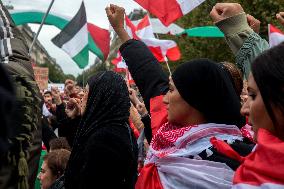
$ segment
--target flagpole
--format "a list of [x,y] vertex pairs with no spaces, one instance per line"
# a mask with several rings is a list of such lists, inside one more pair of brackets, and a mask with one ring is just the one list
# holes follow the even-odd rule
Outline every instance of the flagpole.
[[172,75],[172,73],[169,66],[167,57],[164,57],[165,59],[166,64],[169,72],[170,74],[171,77]]
[[47,11],[44,16],[41,23],[39,28],[36,34],[36,35],[33,40],[29,50],[29,54],[31,54],[32,49],[35,42],[36,41],[41,30],[43,25],[44,24],[48,14],[49,14],[51,8],[55,0],[52,0],[47,10]]

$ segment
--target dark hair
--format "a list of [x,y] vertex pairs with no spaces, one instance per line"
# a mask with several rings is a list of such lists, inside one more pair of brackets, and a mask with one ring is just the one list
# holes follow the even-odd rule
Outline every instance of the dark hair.
[[45,90],[44,95],[49,94],[52,96],[52,95],[51,91],[46,91]]
[[284,116],[284,43],[281,44],[266,51],[265,51],[255,59],[252,65],[252,73],[255,81],[258,87],[260,92],[267,111],[275,126],[276,133],[280,134],[280,132],[277,132],[277,126],[280,124],[277,121],[273,111],[273,107],[278,107],[281,112]]
[[221,62],[222,68],[226,69],[225,70],[229,75],[229,77],[233,85],[235,91],[239,98],[241,94],[243,89],[243,84],[242,73],[235,64],[228,62]]
[[69,144],[68,143],[68,142],[65,137],[58,137],[60,138],[55,138],[50,141],[49,144],[50,146],[50,150],[65,149],[69,151],[71,151],[71,148]]
[[58,179],[61,175],[63,175],[66,168],[69,157],[71,153],[70,151],[63,149],[59,149],[48,153],[48,154],[44,156],[43,160],[47,163],[47,165],[51,171],[53,175],[57,176]]

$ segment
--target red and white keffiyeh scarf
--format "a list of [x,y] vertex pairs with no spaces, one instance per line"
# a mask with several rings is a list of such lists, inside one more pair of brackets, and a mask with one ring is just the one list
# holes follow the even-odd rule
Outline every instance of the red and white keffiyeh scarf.
[[172,157],[185,157],[194,156],[198,154],[212,146],[210,142],[210,138],[214,136],[220,140],[226,140],[229,144],[235,140],[242,140],[242,135],[238,127],[234,125],[230,125],[210,123],[204,124],[184,126],[183,127],[175,125],[169,123],[165,123],[157,132],[157,134],[153,137],[147,156],[146,162],[155,162],[155,160],[160,158],[169,156]]
[[206,188],[217,189],[221,188],[228,189],[232,187],[232,179],[234,172],[226,165],[222,163],[203,160],[191,159],[187,157],[191,156],[195,156],[212,146],[210,142],[210,137],[215,137],[221,140],[231,142],[235,140],[242,140],[242,136],[240,130],[234,125],[217,124],[211,123],[205,124],[184,126],[182,127],[166,123],[159,129],[153,138],[146,158],[145,166],[142,170],[138,178],[136,185],[136,189],[164,189],[177,188],[181,189],[190,188]]

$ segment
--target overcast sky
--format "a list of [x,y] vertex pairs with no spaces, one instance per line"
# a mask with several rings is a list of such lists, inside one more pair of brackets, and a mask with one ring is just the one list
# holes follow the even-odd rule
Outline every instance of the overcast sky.
[[[85,5],[86,9],[88,22],[93,23],[100,27],[107,29],[109,28],[109,24],[105,12],[105,7],[111,3],[119,5],[124,7],[127,14],[131,12],[134,8],[141,8],[134,0],[84,0]],[[64,73],[68,74],[72,74],[76,76],[82,72],[69,56],[65,52],[61,50],[57,47],[52,44],[51,40],[55,35],[59,33],[59,29],[53,26],[44,25],[39,36],[40,41],[52,57],[56,58],[57,62],[63,69]],[[61,14],[66,16],[73,17],[78,10],[82,1],[80,0],[55,0],[55,1],[51,10],[53,12],[57,12]],[[9,3],[13,5],[15,10],[20,9],[30,9],[41,10],[45,11],[48,7],[51,0],[2,0],[5,4]],[[39,25],[34,24],[30,24],[31,28],[36,32]],[[95,57],[91,52],[89,65],[94,62]]]

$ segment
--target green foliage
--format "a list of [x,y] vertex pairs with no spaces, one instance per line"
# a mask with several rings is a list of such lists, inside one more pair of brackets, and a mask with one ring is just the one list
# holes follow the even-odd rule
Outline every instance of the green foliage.
[[238,0],[237,2],[241,4],[246,12],[250,14],[261,21],[261,28],[260,33],[263,37],[267,38],[267,28],[268,24],[272,24],[277,26],[282,29],[278,23],[276,18],[275,16],[278,12],[283,11],[284,11],[284,0],[249,0],[251,1],[243,0]]
[[[277,22],[275,15],[280,11],[284,11],[284,0],[229,0],[207,0],[200,6],[190,13],[178,20],[176,23],[177,24],[184,28],[188,28],[197,27],[203,26],[214,25],[209,15],[212,8],[217,2],[233,2],[240,3],[243,7],[246,13],[250,14],[261,21],[261,26],[260,35],[267,39],[267,24],[270,23],[275,25],[282,29]],[[181,50],[182,56],[181,60],[174,62],[169,62],[172,71],[180,64],[189,60],[196,58],[209,58],[214,60],[218,62],[225,61],[234,62],[234,57],[223,38],[193,38],[185,36],[180,36],[160,35],[159,38],[164,39],[171,39],[176,41]],[[164,68],[167,67],[163,64]]]

